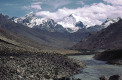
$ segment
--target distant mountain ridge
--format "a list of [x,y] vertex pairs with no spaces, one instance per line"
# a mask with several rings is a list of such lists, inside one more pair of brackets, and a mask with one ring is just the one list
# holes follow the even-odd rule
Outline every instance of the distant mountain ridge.
[[46,30],[52,32],[67,32],[67,30],[66,29],[62,27],[62,25],[57,24],[54,20],[47,18],[37,18],[33,12],[29,12],[31,13],[27,14],[23,17],[17,18],[18,17],[11,18],[9,19],[15,22],[16,23],[20,23],[31,28],[37,28],[42,30]]
[[114,19],[107,18],[107,20],[100,25],[90,26],[89,27],[83,23],[84,21],[83,22],[80,16],[77,16],[73,14],[70,15],[65,17],[62,19],[56,22],[52,19],[48,18],[40,18],[36,17],[34,13],[33,12],[29,12],[31,13],[27,14],[23,17],[17,18],[19,17],[13,17],[9,19],[13,21],[16,23],[20,23],[31,28],[37,28],[42,30],[46,30],[50,32],[66,32],[73,33],[78,31],[82,29],[85,30],[85,29],[91,32],[93,31],[97,32],[95,31],[100,31],[100,30],[108,27],[109,25],[118,21],[122,18],[119,17]]
[[[19,17],[13,17],[9,19],[13,21],[16,23],[20,23],[31,28],[37,28],[42,30],[46,30],[52,32],[67,32],[71,33],[76,32],[79,30],[83,29],[87,29],[87,27],[86,27],[87,25],[83,25],[85,24],[81,21],[80,21],[79,17],[73,14],[70,15],[65,17],[57,22],[56,23],[53,19],[47,18],[40,18],[36,17],[34,13],[33,12],[29,12],[31,13],[27,14],[23,17],[17,18]],[[95,32],[96,29],[93,28]]]
[[106,28],[100,31],[93,34],[92,34],[86,38],[82,40],[73,47],[75,49],[122,49],[122,19],[119,20],[119,21],[110,25]]
[[46,30],[52,32],[66,32],[66,28],[65,30],[61,25],[57,24],[54,20],[47,18],[37,18],[33,12],[32,12],[28,14],[27,13],[24,17],[16,18],[17,17],[9,19],[13,21],[16,23],[20,23],[31,28],[38,28],[42,30]]
[[[31,13],[27,14],[23,17],[17,18],[19,17],[13,17],[9,19],[13,21],[16,23],[20,23],[31,28],[38,28],[42,30],[46,30],[52,32],[68,32],[72,33],[78,31],[79,29],[83,29],[81,28],[86,26],[80,21],[76,21],[76,19],[73,14],[70,15],[66,17],[58,22],[56,22],[52,19],[48,18],[40,18],[36,17],[34,13],[33,12],[29,12]],[[78,24],[82,24],[83,25],[78,25]]]
[[110,19],[112,18],[107,18],[107,20],[101,25],[104,26],[106,28],[110,25],[117,22],[122,19],[121,17],[117,17],[119,18]]
[[9,20],[11,19],[8,19],[4,16],[1,14],[0,15],[0,23],[1,27],[8,31],[13,33],[24,37],[29,39],[33,41],[41,44],[42,45],[46,45],[58,48],[68,48],[72,46],[78,42],[85,37],[89,35],[89,32],[77,32],[73,33],[63,32],[64,33],[60,32],[51,32],[46,30],[42,30],[37,28],[30,28],[26,26],[22,25],[24,24],[18,23],[14,23],[16,22]]

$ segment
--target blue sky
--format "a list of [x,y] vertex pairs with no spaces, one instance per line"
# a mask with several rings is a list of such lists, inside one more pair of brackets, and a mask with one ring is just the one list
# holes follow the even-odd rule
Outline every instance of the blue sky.
[[55,20],[56,21],[57,21],[71,14],[73,14],[80,17],[82,21],[84,21],[87,25],[96,24],[100,24],[108,18],[111,18],[122,17],[122,0],[0,0],[0,12],[4,14],[8,15],[12,17],[12,16],[21,17],[32,11],[37,15],[35,16],[50,18]]
[[[71,9],[75,9],[79,7],[83,7],[85,5],[90,5],[94,3],[98,3],[103,1],[101,0],[0,0],[0,12],[6,14],[8,14],[10,16],[23,16],[28,13],[32,11],[36,12],[38,11],[52,11],[52,12],[64,7]],[[36,3],[39,2],[41,3],[39,4],[41,8],[39,9],[41,10],[33,8],[34,6],[31,5],[33,5],[35,3]],[[33,6],[32,7],[30,7],[28,6]]]

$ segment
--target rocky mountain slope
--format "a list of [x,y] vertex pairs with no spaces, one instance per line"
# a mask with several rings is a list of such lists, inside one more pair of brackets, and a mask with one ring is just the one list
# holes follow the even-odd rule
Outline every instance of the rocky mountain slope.
[[96,32],[106,28],[112,24],[117,22],[122,19],[119,17],[117,18],[107,18],[107,20],[100,25],[91,26],[87,28],[87,31],[94,32]]
[[[15,50],[18,48],[16,47],[19,47],[24,50],[28,50],[37,51],[38,53],[39,50],[48,49],[46,48],[50,49],[54,49],[46,45],[43,45],[41,44],[28,39],[29,38],[26,38],[22,36],[12,33],[4,29],[0,26],[0,36],[1,46],[0,44],[1,48],[1,49],[5,46],[7,45],[8,47],[7,46],[8,50],[10,47],[10,50],[13,45]],[[2,43],[6,43],[6,45],[4,44]]]
[[76,49],[118,49],[122,48],[122,20],[120,20],[117,22],[112,24],[106,28],[98,32],[96,32],[96,33],[89,36],[83,40],[78,43],[78,44],[73,47]]
[[106,28],[110,25],[119,21],[120,19],[121,21],[121,17],[117,17],[119,18],[110,19],[112,18],[107,18],[107,20],[101,25],[104,26]]

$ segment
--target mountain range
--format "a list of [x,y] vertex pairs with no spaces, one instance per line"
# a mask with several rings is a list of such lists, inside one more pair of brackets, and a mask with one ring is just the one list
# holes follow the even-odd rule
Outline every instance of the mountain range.
[[51,32],[68,32],[72,33],[78,31],[78,30],[83,28],[84,27],[85,29],[85,25],[80,21],[76,21],[76,19],[73,14],[70,15],[57,22],[56,23],[53,19],[47,18],[40,18],[36,17],[34,13],[33,12],[29,12],[31,13],[25,15],[24,17],[19,17],[21,18],[16,17],[8,18],[11,20],[15,22],[16,23],[20,23],[31,28],[37,28],[43,30],[47,30]]
[[93,31],[97,32],[95,31],[100,31],[102,29],[107,28],[108,25],[109,27],[109,25],[118,21],[122,18],[119,17],[114,19],[107,18],[107,20],[100,25],[89,26],[88,28],[87,24],[84,24],[84,19],[83,22],[80,16],[75,16],[77,15],[72,14],[63,18],[63,19],[56,21],[52,20],[54,19],[46,18],[40,18],[36,17],[34,13],[33,12],[29,12],[31,13],[27,14],[23,17],[16,17],[8,18],[11,20],[15,22],[16,23],[20,23],[31,28],[34,28],[44,30],[51,32],[64,32],[62,33],[66,32],[73,33],[79,31],[79,30],[82,31],[82,29],[86,31],[93,32]]
[[[76,49],[80,49],[78,50],[83,49],[122,49],[122,20],[120,19],[119,21],[112,24],[107,27],[108,28],[102,29],[102,30],[90,35],[86,38],[85,38],[82,40],[72,48]],[[110,22],[111,24],[111,21]]]
[[[7,16],[5,16],[1,14],[0,17],[0,24],[2,28],[10,32],[23,37],[31,40],[42,45],[46,45],[58,48],[67,48],[71,47],[77,43],[79,44],[75,47],[77,48],[80,44],[81,43],[80,41],[82,40],[82,41],[86,39],[86,37],[92,35],[90,34],[95,33],[97,34],[102,31],[108,29],[107,25],[108,26],[121,20],[121,18],[112,19],[108,19],[101,25],[97,25],[89,27],[86,26],[88,25],[84,25],[82,21],[78,21],[78,20],[75,15],[72,14],[67,17],[66,17],[58,22],[55,22],[54,20],[47,18],[39,18],[35,16],[33,12],[31,12],[24,17],[16,18],[18,17],[13,17],[11,18]],[[93,43],[92,39],[88,42],[86,42],[87,45],[91,40]],[[85,42],[83,42],[82,45],[85,44]],[[68,24],[67,26],[64,24]],[[98,48],[100,48],[99,46]],[[71,26],[68,26],[69,25]],[[95,38],[96,40],[96,37]]]
[[51,32],[46,30],[42,30],[37,28],[30,28],[20,23],[14,23],[16,22],[9,20],[11,19],[8,19],[4,16],[1,14],[0,15],[0,24],[2,28],[17,35],[22,36],[29,39],[42,45],[48,45],[53,47],[62,48],[67,48],[72,46],[78,42],[83,38],[89,35],[89,32],[77,32],[73,33],[63,32],[64,33],[60,32]]

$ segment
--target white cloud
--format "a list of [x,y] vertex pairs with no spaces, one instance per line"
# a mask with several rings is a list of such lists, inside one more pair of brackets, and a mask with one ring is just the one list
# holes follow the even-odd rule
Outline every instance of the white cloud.
[[[56,21],[57,21],[63,18],[64,17],[65,17],[71,14],[76,14],[74,15],[82,17],[78,19],[81,20],[86,24],[89,25],[101,24],[101,21],[97,20],[100,19],[98,17],[104,18],[100,16],[103,16],[103,14],[97,14],[97,17],[96,15],[95,17],[96,13],[95,15],[91,10],[90,12],[91,7],[90,9],[82,8],[75,9],[61,8],[63,9],[59,9],[59,10],[55,12],[43,11],[36,13],[36,15],[45,17],[53,19]],[[105,17],[106,19],[106,16]]]
[[41,10],[42,9],[40,5],[31,5],[31,8],[38,10]]
[[[66,5],[72,2],[69,0],[64,0],[66,1],[62,0],[52,0],[54,1],[50,0],[30,0],[33,2],[28,6],[24,6],[23,8],[28,10],[32,10],[37,11],[42,10],[41,4],[42,6],[42,4],[50,6],[51,9],[54,10]],[[34,10],[34,9],[35,9],[36,10]]]
[[[58,10],[54,12],[46,11],[41,11],[36,13],[37,16],[40,16],[49,18],[53,19],[57,21],[61,19],[66,16],[71,15],[69,14],[74,14],[81,17],[82,21],[86,24],[89,25],[93,25],[98,24],[98,25],[102,23],[102,21],[107,19],[109,17],[114,18],[118,17],[122,17],[122,7],[119,3],[119,5],[113,5],[101,3],[94,3],[96,4],[88,5],[83,6],[85,7],[74,9],[70,9],[63,7],[65,8],[58,9]],[[104,0],[104,1],[108,1],[109,3],[112,1],[108,0]],[[118,2],[120,1],[118,0],[117,0]],[[113,1],[115,0],[111,0]]]
[[[63,18],[64,16],[68,16],[71,12],[69,12],[70,9],[64,8],[60,9],[57,9],[59,10],[55,12],[45,11],[41,11],[36,13],[37,16],[41,16],[54,19],[55,20],[57,20]],[[69,11],[67,11],[67,10],[68,10]]]
[[64,6],[72,2],[68,0],[63,1],[65,0],[56,0],[52,1],[52,0],[47,3],[44,3],[50,5],[54,7],[54,9],[56,9],[60,7]]
[[110,3],[113,5],[122,5],[122,0],[104,0],[105,2]]
[[60,7],[64,6],[72,2],[71,0],[52,0],[54,1],[50,0],[32,0],[30,1],[37,2],[42,2],[40,3],[45,4],[52,7],[52,8],[56,9]]
[[41,6],[42,2],[33,2],[32,4],[28,6],[24,6],[23,8],[28,10],[32,10],[33,9],[37,11],[38,11],[42,9]]

